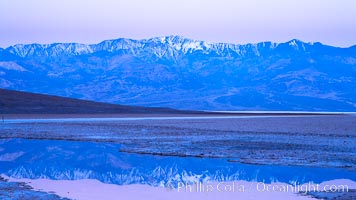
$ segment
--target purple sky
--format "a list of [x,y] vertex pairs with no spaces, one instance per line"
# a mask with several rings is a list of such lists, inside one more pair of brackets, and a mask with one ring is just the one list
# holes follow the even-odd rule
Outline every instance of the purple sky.
[[180,35],[185,37],[213,42],[252,43],[264,41],[284,42],[294,38],[309,42],[319,41],[326,44],[345,47],[356,44],[356,0],[350,0],[224,0],[99,0],[0,0],[0,47],[7,47],[14,44],[23,43],[42,43],[65,42],[96,43],[106,39],[112,39],[122,37],[138,39],[169,35]]

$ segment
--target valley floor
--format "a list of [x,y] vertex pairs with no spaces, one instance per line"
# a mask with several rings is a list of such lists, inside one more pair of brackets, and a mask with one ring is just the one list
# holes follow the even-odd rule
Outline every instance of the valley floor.
[[126,116],[106,118],[102,116],[94,118],[75,115],[71,117],[51,119],[45,116],[41,119],[7,119],[1,125],[0,138],[54,139],[63,140],[110,142],[122,145],[120,151],[129,153],[148,154],[165,156],[229,158],[231,162],[258,164],[267,164],[295,166],[328,167],[346,168],[350,170],[356,170],[356,117],[352,115],[323,115],[319,116],[307,115],[260,115],[256,116],[252,115],[233,116],[227,115],[210,116],[202,115],[183,115],[179,116],[153,115]]
[[[294,193],[263,193],[259,192],[219,193],[191,193],[175,191],[181,182],[193,184],[197,181],[216,183],[220,181],[227,183],[234,181],[249,185],[263,182],[270,185],[276,183],[291,184],[296,181],[298,184],[319,183],[341,179],[338,183],[349,185],[352,192],[339,194],[347,199],[355,197],[356,163],[356,116],[350,115],[265,115],[161,115],[89,116],[17,116],[7,117],[0,125],[0,173],[11,181],[24,182],[36,189],[46,192],[53,191],[60,196],[77,199],[94,199],[106,197],[101,195],[120,196],[129,199],[160,199],[169,199],[173,196],[178,199],[214,199],[218,198],[225,199],[306,199],[310,197]],[[314,193],[315,198],[326,194]],[[340,195],[335,193],[327,193],[327,196]]]

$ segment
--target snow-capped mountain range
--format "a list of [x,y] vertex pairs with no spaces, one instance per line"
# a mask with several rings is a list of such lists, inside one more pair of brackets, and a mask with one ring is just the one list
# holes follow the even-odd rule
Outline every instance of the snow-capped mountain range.
[[356,111],[356,92],[351,88],[356,88],[356,46],[341,48],[324,45],[320,43],[307,43],[297,40],[292,40],[285,43],[264,42],[246,45],[222,43],[212,43],[184,38],[179,36],[168,36],[141,40],[125,39],[107,40],[97,44],[87,44],[67,43],[14,45],[5,49],[0,49],[0,87],[5,88],[73,97],[115,103],[134,105],[168,107],[184,109],[221,110],[303,110]]
[[[127,53],[131,53],[138,56],[144,52],[150,51],[158,57],[169,56],[173,56],[178,53],[192,53],[198,51],[205,53],[205,54],[214,53],[221,56],[226,56],[230,54],[243,56],[247,51],[253,49],[256,54],[258,54],[258,48],[263,47],[275,48],[279,44],[269,42],[265,43],[244,45],[221,43],[209,43],[202,41],[188,39],[178,36],[169,36],[165,37],[159,37],[150,39],[136,40],[122,38],[115,40],[107,40],[97,44],[87,45],[85,44],[69,43],[39,44],[15,45],[5,49],[11,53],[23,57],[52,56],[59,56],[80,55],[103,51],[114,52],[124,51]],[[297,40],[293,40],[289,43],[299,49],[298,44],[304,49],[304,44]]]

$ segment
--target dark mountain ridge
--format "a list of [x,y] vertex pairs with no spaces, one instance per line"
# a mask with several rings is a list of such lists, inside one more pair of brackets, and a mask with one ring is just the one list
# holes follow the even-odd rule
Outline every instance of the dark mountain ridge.
[[129,106],[119,105],[97,102],[62,97],[17,91],[2,89],[0,89],[0,114],[179,114],[188,113],[190,112],[181,111],[165,108],[150,108],[134,106]]

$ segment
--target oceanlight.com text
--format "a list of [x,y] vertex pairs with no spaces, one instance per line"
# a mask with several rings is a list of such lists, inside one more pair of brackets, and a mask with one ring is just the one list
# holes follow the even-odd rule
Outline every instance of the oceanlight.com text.
[[317,184],[309,182],[309,183],[300,184],[296,183],[292,184],[280,183],[275,183],[253,182],[226,182],[208,183],[196,182],[198,183],[190,184],[182,183],[178,183],[177,190],[179,192],[196,192],[200,193],[207,192],[207,193],[212,192],[285,192],[302,193],[306,194],[310,192],[348,192],[349,188],[347,184]]

